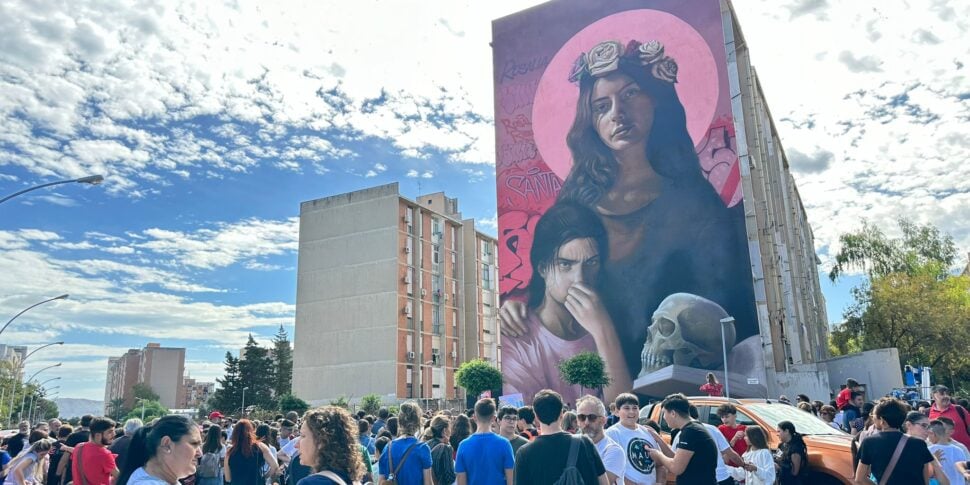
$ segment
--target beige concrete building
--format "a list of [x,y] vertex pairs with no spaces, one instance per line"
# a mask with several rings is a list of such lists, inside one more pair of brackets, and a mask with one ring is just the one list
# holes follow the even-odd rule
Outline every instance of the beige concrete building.
[[23,371],[23,362],[28,352],[26,346],[13,346],[4,344],[0,344],[0,361],[4,361],[9,362],[10,368],[14,370],[16,374],[14,377],[19,383],[24,379]]
[[182,380],[184,372],[185,348],[165,348],[157,343],[150,343],[143,349],[131,349],[121,357],[109,358],[105,392],[105,402],[106,412],[112,400],[119,398],[124,399],[125,407],[130,408],[134,406],[133,386],[138,383],[148,384],[157,395],[162,405],[169,408],[179,408],[184,400],[184,392]]
[[205,403],[215,390],[215,383],[211,382],[203,382],[197,381],[189,376],[185,376],[182,381],[183,385],[182,398],[179,408],[184,409],[197,409]]
[[[474,220],[462,221],[457,201],[440,193],[417,197],[415,201],[401,196],[396,183],[301,203],[293,388],[298,397],[316,403],[343,396],[354,399],[375,392],[389,401],[410,398],[424,400],[429,405],[460,398],[453,376],[460,362],[481,356],[498,361],[497,334],[494,330],[494,310],[497,306],[494,263],[495,240],[474,230]],[[478,247],[486,242],[493,261],[482,267]],[[478,342],[485,329],[496,336],[491,348]],[[492,278],[489,291],[480,289],[486,278]],[[477,270],[466,278],[472,264]],[[486,277],[479,273],[491,265]],[[476,260],[469,263],[465,254]]]

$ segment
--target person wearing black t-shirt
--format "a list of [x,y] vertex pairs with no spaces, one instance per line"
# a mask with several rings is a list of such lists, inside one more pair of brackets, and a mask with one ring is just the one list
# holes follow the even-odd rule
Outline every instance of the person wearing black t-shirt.
[[889,475],[886,485],[908,485],[916,483],[927,483],[932,472],[933,455],[929,452],[926,442],[920,439],[904,435],[900,430],[907,414],[903,403],[894,399],[888,399],[877,404],[874,410],[874,424],[880,431],[864,439],[860,444],[859,456],[860,460],[856,468],[855,483],[867,483],[870,472],[878,480],[882,480],[897,448],[901,442],[905,443],[896,463]]
[[559,394],[550,390],[543,390],[534,395],[533,408],[540,427],[540,434],[530,442],[522,446],[516,453],[514,467],[514,477],[515,485],[552,485],[558,481],[567,467],[568,456],[572,443],[578,440],[579,450],[575,465],[586,485],[608,485],[606,471],[596,447],[588,437],[571,435],[563,432],[560,422],[563,412],[563,401]]
[[716,444],[703,425],[689,418],[690,402],[681,394],[672,394],[662,401],[663,418],[671,429],[679,430],[679,443],[672,457],[666,456],[661,450],[655,449],[648,450],[651,458],[670,472],[677,475],[676,484],[681,485],[717,485],[716,473],[718,452]]

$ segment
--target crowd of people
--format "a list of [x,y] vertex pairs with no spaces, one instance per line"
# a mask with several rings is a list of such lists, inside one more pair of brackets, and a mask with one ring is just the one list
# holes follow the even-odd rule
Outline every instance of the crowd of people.
[[[55,419],[34,425],[21,421],[18,433],[4,440],[0,457],[4,485],[344,485],[359,483],[390,485],[594,484],[603,485],[659,485],[675,474],[678,485],[733,485],[808,484],[808,448],[792,421],[782,421],[772,430],[738,424],[736,407],[727,402],[716,409],[720,427],[698,420],[698,409],[682,394],[669,395],[659,404],[661,421],[671,433],[669,439],[662,438],[660,423],[641,418],[639,398],[626,392],[607,405],[592,394],[580,397],[571,409],[558,393],[547,389],[536,394],[530,407],[497,406],[494,399],[482,399],[466,412],[444,411],[431,415],[413,401],[404,402],[394,413],[383,407],[375,416],[330,405],[309,410],[302,417],[294,412],[264,422],[229,418],[216,411],[200,424],[180,415],[169,415],[145,424],[133,418],[120,425],[105,417],[84,416],[76,429]],[[833,403],[819,405],[800,395],[795,405],[853,436],[854,483],[906,484],[931,483],[958,485],[970,480],[968,419],[965,407],[953,400],[946,386],[933,387],[933,402],[910,404],[890,397],[868,404],[862,401],[858,384],[851,380]],[[775,453],[769,448],[769,433],[776,433],[782,445]]]

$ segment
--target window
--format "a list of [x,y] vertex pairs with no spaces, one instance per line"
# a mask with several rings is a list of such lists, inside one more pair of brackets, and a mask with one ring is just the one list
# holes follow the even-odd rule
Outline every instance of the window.
[[493,289],[492,284],[492,280],[491,276],[492,276],[489,265],[490,264],[484,263],[482,265],[482,285],[483,289],[491,290]]

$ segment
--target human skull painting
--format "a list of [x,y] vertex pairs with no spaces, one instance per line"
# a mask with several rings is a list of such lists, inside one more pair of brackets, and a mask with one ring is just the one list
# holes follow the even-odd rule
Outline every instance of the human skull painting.
[[[729,316],[721,306],[714,302],[693,294],[683,293],[674,293],[664,299],[653,314],[641,355],[642,367],[639,378],[660,369],[674,364],[709,370],[721,368],[724,364],[723,359],[720,320]],[[733,322],[724,326],[724,337],[727,348],[732,349],[736,341],[736,330]]]

